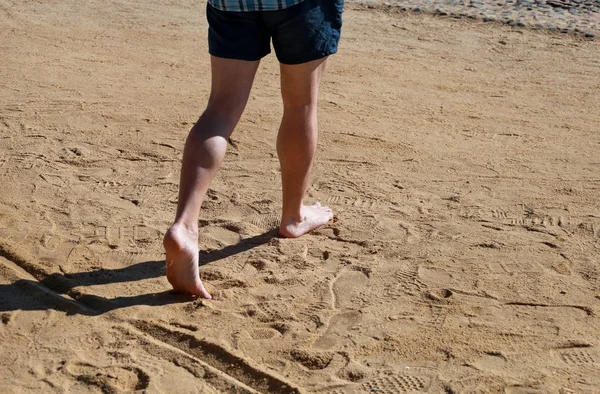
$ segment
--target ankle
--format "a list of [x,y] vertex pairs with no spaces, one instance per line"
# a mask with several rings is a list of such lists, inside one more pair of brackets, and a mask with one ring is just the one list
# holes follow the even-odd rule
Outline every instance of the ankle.
[[291,210],[289,209],[283,210],[282,215],[282,223],[285,222],[293,221],[294,222],[298,222],[302,220],[303,218],[301,206],[299,208]]
[[178,233],[182,232],[187,236],[193,238],[197,238],[198,236],[198,227],[197,223],[188,223],[177,221],[170,227],[169,231],[177,232]]

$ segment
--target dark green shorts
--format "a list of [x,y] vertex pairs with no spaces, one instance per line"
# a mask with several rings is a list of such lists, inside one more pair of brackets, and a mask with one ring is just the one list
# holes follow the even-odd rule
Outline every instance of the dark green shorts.
[[209,4],[207,8],[207,17],[209,24],[209,54],[218,57],[252,61],[258,60],[271,52],[271,39],[279,62],[286,64],[299,64],[319,59],[337,52],[342,24],[343,0],[305,0],[298,4],[282,10],[272,11],[231,12],[218,10]]

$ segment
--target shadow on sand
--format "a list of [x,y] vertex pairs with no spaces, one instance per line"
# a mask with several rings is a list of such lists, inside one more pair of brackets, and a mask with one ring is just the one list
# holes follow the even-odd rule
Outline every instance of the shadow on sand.
[[[17,310],[42,310],[53,309],[63,311],[69,314],[99,315],[117,309],[139,305],[157,306],[187,302],[195,298],[185,294],[179,294],[170,290],[159,293],[151,293],[134,296],[124,296],[111,299],[84,293],[79,289],[91,286],[137,281],[165,276],[165,260],[141,262],[124,268],[114,269],[102,269],[86,272],[63,274],[52,274],[38,281],[23,279],[18,280],[10,284],[0,284],[0,312],[5,312]],[[272,230],[262,234],[241,240],[239,243],[210,252],[201,252],[199,265],[202,266],[245,252],[265,243],[278,236],[277,230]]]

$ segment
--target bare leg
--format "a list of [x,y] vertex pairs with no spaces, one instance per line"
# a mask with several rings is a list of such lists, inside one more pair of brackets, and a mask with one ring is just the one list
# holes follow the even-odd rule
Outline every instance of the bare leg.
[[283,196],[282,220],[280,227],[280,234],[285,237],[298,237],[326,223],[333,218],[333,212],[327,207],[323,207],[318,203],[309,206],[303,205],[303,199],[308,187],[310,174],[317,143],[317,102],[320,79],[324,71],[327,58],[297,65],[289,65],[281,64],[281,88],[284,107],[284,112],[277,140],[277,150],[281,168]]
[[198,263],[198,220],[200,208],[210,184],[222,162],[226,153],[227,141],[237,124],[246,105],[259,62],[253,62],[211,57],[212,75],[211,95],[206,109],[188,135],[184,150],[180,181],[178,206],[174,224],[170,227],[164,238],[167,278],[175,290],[211,299],[200,279]]

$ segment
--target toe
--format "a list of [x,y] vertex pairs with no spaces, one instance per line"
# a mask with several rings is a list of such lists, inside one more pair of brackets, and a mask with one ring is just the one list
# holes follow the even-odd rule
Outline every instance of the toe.
[[198,295],[202,296],[202,298],[207,299],[212,299],[212,297],[208,292],[201,281],[200,282],[198,287],[199,293]]

